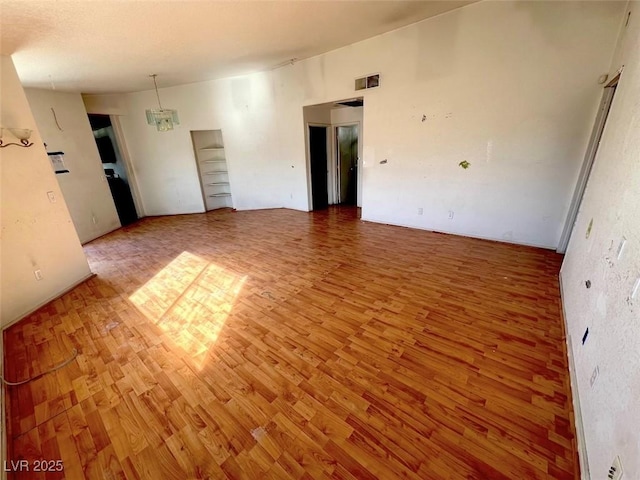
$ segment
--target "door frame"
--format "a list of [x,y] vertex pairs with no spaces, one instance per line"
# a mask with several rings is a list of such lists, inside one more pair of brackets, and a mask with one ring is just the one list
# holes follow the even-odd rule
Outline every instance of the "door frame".
[[584,195],[591,171],[597,155],[598,150],[604,131],[615,93],[621,74],[619,72],[612,80],[605,85],[592,131],[578,179],[574,191],[558,246],[556,252],[563,254],[566,252],[577,218]]
[[332,124],[332,163],[331,167],[333,172],[333,193],[335,200],[335,204],[340,203],[340,184],[339,169],[340,165],[338,160],[339,156],[339,150],[337,130],[338,127],[351,126],[357,126],[357,137],[358,145],[356,177],[356,186],[357,190],[356,203],[356,207],[361,207],[362,189],[362,130],[362,122],[358,121],[353,122],[337,123]]
[[118,147],[124,167],[127,173],[127,177],[138,218],[142,218],[146,215],[136,175],[134,170],[132,167],[132,163],[126,143],[124,133],[120,121],[120,115],[109,115],[114,132]]
[[305,122],[305,132],[306,156],[307,178],[308,204],[308,211],[313,211],[312,173],[311,162],[310,133],[310,127],[324,127],[327,131],[326,139],[327,165],[328,204],[333,205],[331,188],[330,165],[331,165],[332,125],[330,124],[314,122]]

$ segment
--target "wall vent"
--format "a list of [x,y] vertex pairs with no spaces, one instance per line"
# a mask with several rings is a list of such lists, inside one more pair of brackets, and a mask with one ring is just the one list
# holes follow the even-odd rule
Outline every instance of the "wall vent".
[[375,74],[363,77],[362,77],[355,80],[355,90],[361,90],[379,87],[380,85],[380,74]]

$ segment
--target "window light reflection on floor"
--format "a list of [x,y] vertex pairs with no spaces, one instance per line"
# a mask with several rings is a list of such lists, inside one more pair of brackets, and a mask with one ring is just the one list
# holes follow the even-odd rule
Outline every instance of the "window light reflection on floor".
[[247,278],[231,272],[190,252],[184,251],[129,297],[137,309],[169,335],[171,341],[185,351],[199,368],[203,367],[208,351],[215,343]]

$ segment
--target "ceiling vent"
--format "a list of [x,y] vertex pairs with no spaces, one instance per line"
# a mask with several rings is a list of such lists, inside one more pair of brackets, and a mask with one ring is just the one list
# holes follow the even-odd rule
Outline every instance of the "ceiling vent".
[[380,74],[375,74],[360,78],[355,80],[355,90],[361,90],[379,87],[380,83]]

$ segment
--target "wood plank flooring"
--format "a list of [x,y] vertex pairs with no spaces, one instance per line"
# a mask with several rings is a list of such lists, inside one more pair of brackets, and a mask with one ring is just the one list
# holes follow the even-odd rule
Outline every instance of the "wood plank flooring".
[[[577,466],[557,278],[562,257],[549,251],[362,222],[351,207],[312,213],[278,210],[243,212],[220,211],[197,215],[147,218],[84,246],[96,277],[4,332],[6,378],[15,381],[37,375],[68,358],[75,347],[80,353],[70,365],[24,386],[7,387],[9,460],[27,460],[32,470],[8,473],[11,479],[437,479],[577,479]],[[64,472],[33,472],[35,459],[63,460]]]

